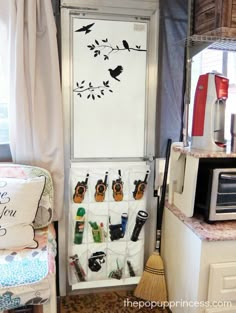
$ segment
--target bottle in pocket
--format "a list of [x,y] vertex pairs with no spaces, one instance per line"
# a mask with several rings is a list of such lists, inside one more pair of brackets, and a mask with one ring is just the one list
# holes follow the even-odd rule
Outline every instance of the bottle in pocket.
[[98,222],[95,222],[89,221],[89,223],[92,229],[92,233],[94,242],[101,242],[101,237],[100,228],[97,223]]
[[85,209],[83,207],[79,207],[77,211],[76,218],[75,227],[74,240],[74,244],[82,244],[83,238],[84,227],[85,221],[85,216],[84,218],[85,213]]

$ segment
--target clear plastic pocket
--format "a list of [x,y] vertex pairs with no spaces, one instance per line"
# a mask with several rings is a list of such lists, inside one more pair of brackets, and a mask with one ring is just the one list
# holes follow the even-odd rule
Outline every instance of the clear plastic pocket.
[[102,243],[107,241],[108,231],[108,208],[105,206],[101,206],[93,205],[93,206],[89,211],[87,223],[88,241],[90,243]]
[[125,261],[124,272],[124,276],[127,278],[131,277],[142,276],[141,275],[143,271],[143,253],[144,247],[143,242],[139,241],[140,242],[129,242],[127,246],[127,252]]
[[108,278],[120,280],[120,279],[124,278],[125,274],[125,263],[126,245],[123,244],[125,243],[109,243],[108,246],[107,253],[108,251],[107,262],[107,270]]
[[88,205],[84,204],[74,204],[73,203],[72,208],[70,215],[70,232],[71,240],[75,245],[79,245],[87,243],[87,238],[88,234],[87,233],[87,222],[89,209],[88,211]]
[[120,169],[119,168],[115,169],[109,170],[109,190],[108,188],[110,202],[114,202],[113,201],[118,203],[123,201],[127,201],[129,196],[129,171],[126,169]]
[[88,187],[89,185],[89,170],[87,169],[79,169],[73,168],[71,171],[71,192],[70,199],[71,197],[73,203],[77,203],[78,204],[83,203],[87,203],[89,200],[89,193],[90,191]]
[[129,193],[129,200],[136,200],[134,201],[146,200],[147,188],[148,181],[150,173],[150,170],[148,166],[144,169],[142,166],[142,168],[136,167],[130,172],[129,179],[130,190]]
[[134,201],[129,203],[129,219],[127,236],[128,240],[135,241],[143,240],[144,238],[144,230],[146,222],[148,218],[148,214],[144,205],[143,205],[138,201],[136,202]]
[[92,171],[90,172],[89,187],[90,191],[89,195],[89,199],[90,203],[96,202],[97,203],[101,203],[109,201],[109,196],[108,192],[109,184],[110,183],[108,178],[109,174],[107,170],[103,169],[105,170],[100,169],[102,170]]
[[88,280],[93,281],[105,279],[107,278],[107,251],[106,244],[98,244],[100,245],[94,244],[89,244],[88,247],[88,256],[87,254],[88,260]]
[[108,228],[109,228],[108,236],[108,240],[111,241],[123,241],[127,239],[127,233],[129,217],[128,212],[128,204],[127,202],[124,202],[120,203],[112,203],[109,208],[109,224]]
[[80,282],[84,282],[87,281],[87,245],[81,245],[79,249],[73,249],[73,254],[72,252],[69,256],[68,265],[68,270],[69,284],[72,285]]

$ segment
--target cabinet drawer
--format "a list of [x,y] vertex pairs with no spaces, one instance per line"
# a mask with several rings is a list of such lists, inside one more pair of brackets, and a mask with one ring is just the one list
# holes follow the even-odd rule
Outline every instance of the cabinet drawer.
[[210,267],[209,283],[208,296],[208,301],[212,302],[213,301],[236,301],[236,262],[230,262],[228,263],[223,263],[211,264]]
[[232,306],[231,308],[213,308],[209,309],[211,308],[205,310],[205,313],[235,313],[236,311],[236,306]]

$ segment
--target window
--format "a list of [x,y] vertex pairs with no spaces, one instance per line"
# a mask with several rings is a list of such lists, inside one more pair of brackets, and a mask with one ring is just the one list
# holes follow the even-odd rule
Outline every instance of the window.
[[229,141],[231,138],[230,130],[231,114],[236,112],[236,52],[221,51],[221,50],[206,49],[193,57],[192,63],[191,82],[191,101],[189,113],[189,134],[191,137],[192,125],[192,116],[194,101],[194,97],[197,83],[199,75],[214,71],[216,71],[226,76],[229,80],[228,99],[226,100],[225,119],[225,139]]
[[8,68],[6,60],[7,60],[7,30],[4,24],[0,22],[1,41],[0,48],[0,144],[7,143],[9,143],[9,133],[8,112],[8,78],[7,80],[8,75],[7,74]]
[[8,102],[9,102],[8,97],[9,92],[8,79],[8,34],[7,30],[8,22],[7,23],[8,17],[8,7],[5,2],[0,2],[0,13],[1,11],[0,18],[0,162],[5,161],[11,161],[11,156],[9,142],[9,137]]

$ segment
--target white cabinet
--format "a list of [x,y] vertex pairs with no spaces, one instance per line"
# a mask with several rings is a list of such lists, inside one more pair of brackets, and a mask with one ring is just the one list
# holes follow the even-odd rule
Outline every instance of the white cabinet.
[[[164,263],[169,301],[173,301],[177,304],[171,308],[173,313],[213,313],[224,312],[231,313],[236,312],[236,240],[216,241],[209,241],[200,239],[187,225],[174,214],[169,209],[165,208],[163,219],[162,248],[162,255]],[[208,302],[218,301],[218,308],[214,302],[214,307],[209,307]],[[227,303],[223,306],[222,301],[230,301],[233,307],[229,307]],[[203,227],[204,223],[200,223],[197,227]]]
[[213,301],[228,301],[226,300],[232,301],[236,301],[236,262],[233,262],[229,263],[223,263],[211,264],[210,267],[209,283],[208,296],[208,300],[212,302]]
[[206,308],[205,313],[235,313],[236,311],[236,306],[232,306],[231,308],[221,308],[207,309]]

